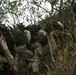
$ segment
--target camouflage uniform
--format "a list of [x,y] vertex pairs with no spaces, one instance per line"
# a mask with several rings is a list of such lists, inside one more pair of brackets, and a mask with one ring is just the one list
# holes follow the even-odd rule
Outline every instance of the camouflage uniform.
[[4,37],[1,35],[0,38],[0,45],[1,49],[4,53],[5,58],[8,60],[9,64],[13,64],[14,63],[14,59],[8,48],[7,44]]
[[31,61],[29,63],[29,67],[31,67],[33,71],[34,72],[38,73],[39,71],[39,65],[41,61],[40,59],[42,55],[42,50],[43,52],[42,45],[38,42],[36,42],[32,44],[32,49],[34,49],[34,53],[32,58],[28,60]]
[[[14,67],[14,58],[10,51],[9,50],[5,39],[1,34],[0,37],[0,55],[2,56],[2,60],[0,60],[0,65],[2,68],[3,69],[0,68],[0,74],[2,75],[14,75],[15,74]],[[5,60],[3,60],[4,57]],[[2,64],[3,64],[3,65],[2,66]],[[12,73],[13,74],[11,74],[11,73]]]

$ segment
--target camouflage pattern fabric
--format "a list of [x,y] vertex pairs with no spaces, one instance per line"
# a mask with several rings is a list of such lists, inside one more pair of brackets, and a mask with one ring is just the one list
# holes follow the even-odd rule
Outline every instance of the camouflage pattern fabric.
[[9,63],[9,64],[13,64],[14,63],[14,59],[8,48],[7,44],[4,37],[1,35],[0,40],[0,48],[4,54],[4,56],[7,60]]

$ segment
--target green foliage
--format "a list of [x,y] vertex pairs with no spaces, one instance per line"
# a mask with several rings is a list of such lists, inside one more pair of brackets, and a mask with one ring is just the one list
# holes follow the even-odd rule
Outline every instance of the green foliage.
[[[54,3],[49,0],[44,1],[46,0],[43,0],[42,2],[37,0],[32,0],[32,3],[37,6],[37,10],[32,4],[31,7],[27,7],[28,9],[32,10],[30,12],[31,14],[32,12],[31,17],[33,13],[34,15],[35,13],[34,20],[35,20],[37,16],[40,19],[42,19],[37,22],[42,28],[43,29],[45,29],[46,26],[50,27],[52,21],[55,20],[62,22],[63,26],[64,24],[64,28],[63,32],[56,32],[54,29],[54,35],[53,33],[52,35],[53,31],[48,33],[51,33],[47,36],[49,36],[49,40],[47,45],[42,49],[44,49],[43,53],[43,57],[42,55],[41,60],[39,73],[37,73],[37,75],[76,75],[76,71],[75,73],[76,67],[76,41],[75,43],[76,37],[76,28],[73,27],[73,15],[71,5],[72,4],[68,1],[70,0],[66,0],[64,3],[63,0],[60,0],[63,2],[58,2],[58,0],[53,0],[55,1]],[[3,2],[5,11],[2,8],[0,9],[1,11],[0,17],[3,17],[6,15],[3,15],[9,12],[12,14],[13,18],[15,18],[14,20],[18,19],[18,16],[21,16],[23,11],[25,11],[23,10],[27,8],[26,7],[20,10],[18,10],[18,7],[21,7],[21,1],[14,1],[12,2],[3,0],[2,2]],[[36,73],[35,74],[29,69],[27,65],[28,65],[28,61],[26,61],[26,57],[23,57],[23,55],[20,59],[19,63],[19,67],[21,71],[21,74],[32,75],[36,75]],[[16,40],[17,44],[23,43],[24,39],[21,39],[23,35],[22,36],[23,32],[18,29],[17,27],[13,27],[13,31],[12,32]],[[39,5],[43,2],[44,2],[48,1],[49,2],[52,7],[53,5],[52,11],[51,9],[49,13],[45,8],[44,8]],[[46,19],[43,19],[41,14],[43,13],[38,14],[40,13],[38,13],[39,10],[38,9],[40,8],[44,10],[50,14],[44,18]],[[27,0],[28,3],[30,5],[31,2],[28,2],[29,1]],[[0,20],[2,23],[3,19],[3,18]],[[16,17],[16,18],[14,17],[15,15]],[[7,5],[5,4],[8,3]],[[19,21],[18,22],[19,24]]]

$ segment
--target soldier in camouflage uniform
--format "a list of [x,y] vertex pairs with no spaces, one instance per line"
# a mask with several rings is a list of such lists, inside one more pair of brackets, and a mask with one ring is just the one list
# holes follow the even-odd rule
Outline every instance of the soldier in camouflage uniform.
[[[2,61],[0,58],[0,66],[3,66],[1,67],[0,68],[0,74],[5,75],[10,75],[11,71],[13,75],[14,69],[14,58],[9,49],[7,45],[7,44],[6,40],[2,34],[1,29],[1,24],[0,26],[0,55],[2,59]],[[3,59],[4,59],[4,60],[3,61]],[[7,65],[8,65],[8,66],[7,67]]]

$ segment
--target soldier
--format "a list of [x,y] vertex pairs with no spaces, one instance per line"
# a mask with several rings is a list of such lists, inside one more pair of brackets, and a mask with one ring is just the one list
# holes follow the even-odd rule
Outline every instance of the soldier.
[[9,50],[5,39],[0,33],[0,55],[1,55],[5,58],[6,58],[10,66],[8,70],[10,72],[12,72],[14,69],[14,58],[10,51]]
[[29,63],[29,67],[31,67],[34,73],[38,73],[39,71],[39,65],[41,61],[42,51],[43,51],[42,46],[39,42],[34,42],[31,47],[32,50],[33,48],[34,52],[33,57],[30,59],[28,59]]
[[[0,24],[0,55],[2,58],[3,59],[4,58],[6,60],[1,61],[0,59],[1,62],[0,63],[2,63],[3,65],[0,64],[1,67],[2,65],[2,69],[0,67],[0,74],[5,75],[10,75],[11,71],[13,75],[14,71],[14,66],[15,62],[14,64],[14,58],[10,51],[8,47],[7,42],[4,36],[3,37],[3,32],[1,31],[6,30],[5,26]],[[10,73],[9,74],[9,72],[10,72]]]
[[5,38],[7,43],[8,49],[9,49],[11,53],[14,57],[15,58],[16,53],[16,49],[15,40],[13,35],[9,29],[3,24],[0,24],[0,29],[1,33]]

